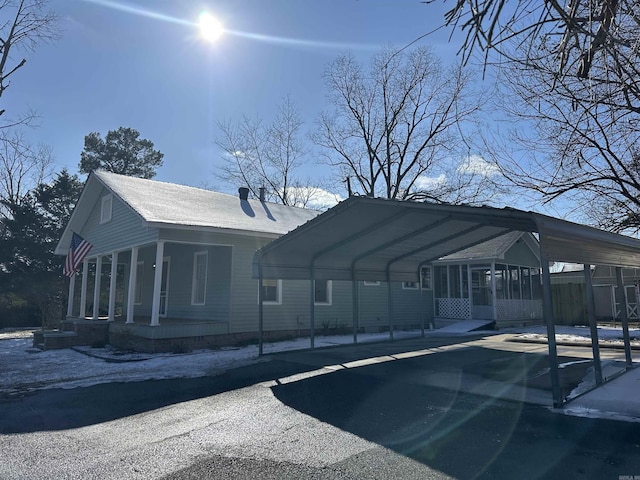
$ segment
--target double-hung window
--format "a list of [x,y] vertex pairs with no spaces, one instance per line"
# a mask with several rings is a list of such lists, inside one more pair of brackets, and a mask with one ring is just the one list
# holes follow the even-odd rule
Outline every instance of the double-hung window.
[[103,196],[101,202],[101,207],[100,224],[105,223],[111,220],[112,216],[113,194],[108,194]]
[[262,279],[262,299],[264,303],[269,304],[282,304],[282,281],[274,279]]
[[314,303],[317,305],[332,305],[332,284],[331,280],[314,280]]

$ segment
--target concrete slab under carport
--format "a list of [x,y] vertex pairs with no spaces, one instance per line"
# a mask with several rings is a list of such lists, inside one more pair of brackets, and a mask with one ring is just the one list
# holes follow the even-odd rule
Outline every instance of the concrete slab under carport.
[[[321,348],[275,353],[267,356],[275,360],[306,366],[304,372],[275,380],[274,384],[286,384],[301,381],[320,375],[324,375],[346,370],[374,375],[387,375],[391,370],[406,376],[405,381],[417,384],[492,398],[548,407],[553,405],[552,385],[547,372],[545,381],[530,382],[526,379],[540,374],[541,369],[548,364],[548,345],[512,341],[517,336],[513,334],[483,332],[478,334],[448,335],[434,333],[425,337],[396,341]],[[561,385],[569,391],[579,384],[585,375],[588,364],[579,364],[581,360],[592,361],[592,353],[589,346],[558,346],[559,364],[576,364],[575,372],[560,368]],[[514,363],[522,360],[526,355],[527,361],[522,363],[536,368],[520,372],[527,378],[518,377],[514,381],[495,380],[502,375],[494,367],[500,368],[500,360],[513,367]],[[603,360],[619,362],[620,369],[624,370],[625,354],[623,350],[605,349],[601,356]],[[373,368],[386,365],[394,367],[384,370]],[[616,409],[612,401],[609,409]],[[638,414],[640,417],[640,402],[638,402]]]

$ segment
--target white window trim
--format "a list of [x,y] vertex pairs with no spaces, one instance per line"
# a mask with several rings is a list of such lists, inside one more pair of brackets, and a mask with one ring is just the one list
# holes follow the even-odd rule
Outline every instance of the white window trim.
[[372,286],[379,287],[380,285],[380,281],[365,281],[363,282],[364,286]]
[[[142,305],[143,301],[144,284],[143,279],[144,281],[144,261],[137,261],[136,266],[136,272],[134,290],[134,298],[133,305]],[[139,272],[138,267],[142,267]],[[140,285],[140,290],[138,290],[138,285]],[[138,292],[140,297],[138,299]]]
[[[207,250],[201,251],[194,252],[193,259],[192,285],[191,298],[191,305],[202,306],[206,304],[207,281],[208,279],[208,251]],[[198,258],[200,256],[205,256],[204,288],[204,297],[202,302],[197,302],[196,298],[197,266]]]
[[[419,290],[420,286],[420,281],[415,281],[417,282],[402,282],[402,289],[405,290]],[[414,286],[409,286],[405,285],[408,283],[413,283],[416,285]]]
[[107,194],[102,197],[101,203],[100,224],[107,223],[112,219],[113,199],[113,194]]
[[[315,298],[314,299],[314,305],[319,306],[331,306],[332,304],[332,280],[327,280],[327,301],[325,302],[319,302],[315,301]],[[315,297],[315,279],[314,281],[314,297]]]
[[[277,287],[276,285],[277,291],[276,290],[277,295],[277,299],[276,301],[268,300],[263,300],[263,305],[282,305],[282,281],[281,279],[277,279]],[[258,284],[259,290],[262,286],[259,280]],[[258,303],[260,298],[260,294],[258,292]],[[266,280],[274,280],[272,279],[263,279],[263,281]]]

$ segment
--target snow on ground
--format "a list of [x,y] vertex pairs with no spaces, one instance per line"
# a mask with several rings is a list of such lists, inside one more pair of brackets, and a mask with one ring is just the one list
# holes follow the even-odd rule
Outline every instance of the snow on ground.
[[[200,350],[184,354],[144,354],[118,351],[109,346],[102,348],[80,347],[69,349],[42,351],[32,348],[32,332],[37,329],[0,329],[0,396],[15,395],[48,388],[74,388],[102,383],[139,381],[155,379],[190,378],[218,375],[229,369],[267,360],[258,356],[258,345],[222,348],[217,350]],[[589,329],[585,327],[565,327],[557,326],[557,341],[589,342]],[[264,353],[270,353],[309,348],[309,338],[264,344]],[[505,330],[493,333],[513,333],[526,340],[546,340],[546,329],[542,326]],[[353,343],[352,335],[336,336],[316,336],[315,347],[325,347]],[[598,333],[602,342],[622,342],[622,329],[601,327]],[[358,343],[388,340],[388,333],[374,334],[358,334]],[[394,338],[399,339],[420,336],[420,331],[395,331]],[[630,331],[635,344],[640,345],[640,330]],[[436,330],[427,332],[427,335],[438,334]]]
[[[574,327],[564,326],[555,326],[556,342],[579,343],[591,344],[590,329],[588,326],[578,326]],[[622,327],[608,327],[600,326],[598,330],[599,345],[624,346]],[[521,333],[515,339],[534,341],[547,341],[547,334],[546,327],[541,325],[523,328],[516,330]],[[629,329],[631,345],[640,347],[640,329],[631,328]]]
[[[184,354],[163,353],[159,354],[145,354],[119,351],[109,346],[102,348],[81,347],[44,351],[32,348],[32,332],[37,329],[15,330],[0,330],[0,396],[16,395],[42,389],[83,387],[101,383],[130,382],[157,379],[190,378],[218,375],[229,369],[266,360],[258,355],[258,346],[230,347],[213,350],[199,350]],[[309,348],[309,338],[264,344],[264,353],[268,353]],[[325,347],[352,343],[352,335],[337,336],[316,336],[315,347]],[[358,334],[358,343],[387,340],[388,333],[375,334]],[[394,339],[420,336],[420,331],[403,332],[394,332]]]

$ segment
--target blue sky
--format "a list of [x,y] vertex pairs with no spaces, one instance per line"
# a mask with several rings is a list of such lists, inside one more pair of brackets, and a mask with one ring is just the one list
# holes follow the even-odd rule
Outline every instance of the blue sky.
[[[16,76],[2,99],[8,114],[24,111],[27,106],[41,113],[40,127],[28,132],[31,142],[52,145],[58,167],[76,172],[85,134],[96,131],[102,134],[122,126],[135,128],[165,154],[164,163],[156,178],[160,180],[232,191],[237,187],[221,185],[214,177],[215,168],[222,162],[216,145],[216,121],[259,115],[268,120],[283,96],[289,96],[297,105],[309,130],[324,104],[326,93],[322,78],[323,69],[338,55],[350,49],[364,64],[381,47],[389,44],[400,48],[441,24],[447,4],[426,5],[417,0],[224,0],[215,1],[153,0],[51,0],[51,7],[60,17],[64,36],[56,43],[39,47]],[[214,44],[205,42],[198,33],[197,20],[203,10],[218,17],[229,31]],[[459,45],[447,43],[450,31],[442,30],[420,43],[433,45],[443,60],[453,60]],[[325,174],[309,158],[309,168],[321,175]]]

